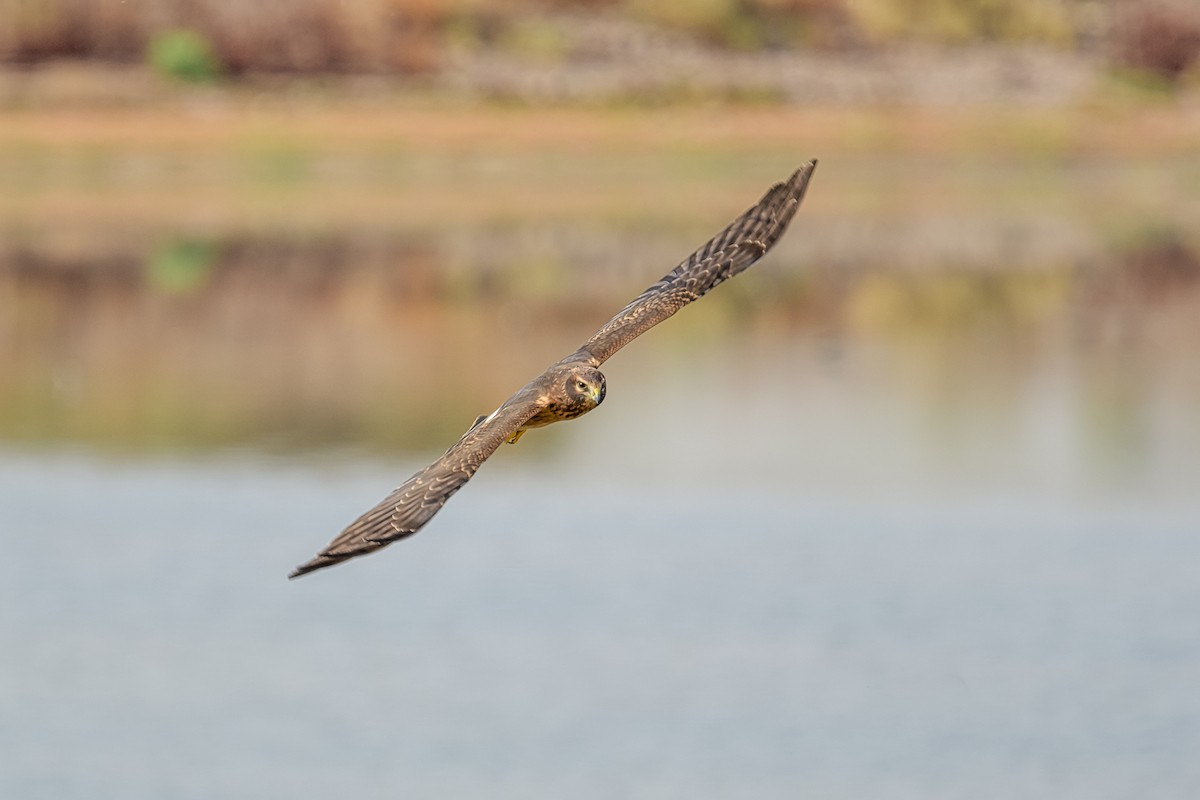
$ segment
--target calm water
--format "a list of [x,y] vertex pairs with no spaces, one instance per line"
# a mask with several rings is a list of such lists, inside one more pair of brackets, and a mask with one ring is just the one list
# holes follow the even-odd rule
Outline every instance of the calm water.
[[693,368],[656,361],[672,351],[660,342],[609,366],[610,400],[591,417],[502,450],[423,534],[371,558],[290,584],[282,576],[420,461],[370,458],[351,452],[272,457],[233,452],[190,458],[8,449],[0,458],[4,548],[0,625],[0,795],[8,797],[716,797],[1190,797],[1200,782],[1200,535],[1195,405],[1181,393],[1152,392],[1164,427],[1124,446],[1070,422],[1089,398],[1085,380],[1050,369],[1020,390],[943,393],[934,414],[924,393],[905,389],[903,356],[874,346],[845,346],[836,357],[803,338],[745,357],[745,341],[718,348]]
[[[706,211],[672,225],[514,218],[443,230],[204,230],[203,224],[87,224],[41,233],[12,222],[0,252],[0,798],[567,797],[1194,798],[1200,778],[1200,259],[1188,228],[1147,222],[1111,232],[1041,209],[938,209],[898,216],[889,201],[873,216],[815,205],[772,259],[627,349],[607,365],[609,399],[589,417],[506,446],[422,534],[375,556],[291,583],[285,574],[545,364],[565,353],[716,226]],[[823,164],[819,179],[836,188],[839,172]]]

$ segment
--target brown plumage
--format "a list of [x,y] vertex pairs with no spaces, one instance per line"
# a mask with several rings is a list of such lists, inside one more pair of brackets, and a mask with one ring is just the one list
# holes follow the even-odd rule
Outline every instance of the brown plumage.
[[763,198],[612,318],[583,345],[520,389],[491,414],[481,418],[437,460],[414,475],[373,508],[354,521],[313,559],[295,569],[289,577],[293,578],[373,551],[415,533],[429,521],[504,441],[515,442],[526,430],[582,415],[597,406],[604,398],[605,380],[598,367],[627,343],[761,258],[784,233],[805,193],[816,163],[814,159],[792,174],[788,180],[771,186]]

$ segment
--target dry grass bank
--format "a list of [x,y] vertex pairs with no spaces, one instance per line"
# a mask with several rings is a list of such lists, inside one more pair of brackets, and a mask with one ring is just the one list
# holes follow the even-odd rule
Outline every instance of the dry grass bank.
[[1178,218],[1195,213],[1200,186],[1200,110],[1177,105],[1079,108],[1065,111],[1013,110],[810,109],[715,106],[657,109],[533,108],[459,105],[431,102],[368,106],[343,102],[292,105],[226,97],[214,104],[183,102],[150,108],[19,111],[7,114],[0,135],[0,219],[23,227],[86,221],[88,225],[164,224],[235,229],[285,226],[306,229],[436,225],[534,215],[556,218],[724,215],[731,197],[749,198],[809,156],[822,158],[821,189],[810,202],[813,213],[949,214],[964,208],[1047,210],[1057,214],[1084,204],[1087,215]]
[[187,154],[234,151],[250,146],[314,153],[360,150],[430,152],[654,153],[704,150],[714,153],[786,152],[806,148],[828,153],[892,153],[900,155],[940,155],[950,153],[1131,156],[1191,154],[1200,151],[1200,107],[1180,104],[1100,104],[1062,109],[795,108],[715,103],[665,108],[528,107],[415,100],[358,103],[320,97],[301,103],[258,95],[202,93],[181,96],[174,102],[139,108],[21,109],[6,111],[0,131],[0,156],[24,149],[150,152],[161,149]]

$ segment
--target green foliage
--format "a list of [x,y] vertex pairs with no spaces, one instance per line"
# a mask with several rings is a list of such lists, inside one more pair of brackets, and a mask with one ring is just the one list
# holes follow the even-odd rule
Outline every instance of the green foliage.
[[1107,96],[1116,100],[1127,100],[1136,102],[1149,101],[1172,101],[1175,97],[1176,86],[1172,79],[1150,69],[1126,67],[1117,65],[1109,68],[1106,75],[1108,81]]
[[569,48],[562,32],[553,26],[536,18],[515,21],[502,38],[501,43],[505,50],[515,55],[535,61],[546,63],[558,63],[566,58]]
[[186,294],[200,289],[207,281],[216,262],[218,251],[216,244],[209,241],[190,239],[173,239],[160,246],[151,256],[147,266],[147,274],[151,284],[167,292],[175,294]]
[[219,62],[208,39],[198,32],[186,29],[176,29],[156,35],[150,42],[147,55],[149,63],[160,73],[190,82],[208,82],[214,80],[221,71]]
[[1040,41],[1055,44],[1069,44],[1075,34],[1069,6],[1064,0],[845,0],[845,5],[857,23],[872,39],[882,42],[906,39],[959,44],[984,41]]

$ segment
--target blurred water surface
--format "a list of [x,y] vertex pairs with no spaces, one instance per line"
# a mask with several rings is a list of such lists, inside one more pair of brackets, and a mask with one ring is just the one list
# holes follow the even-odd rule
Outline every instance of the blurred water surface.
[[[1200,535],[1200,261],[1193,231],[1160,207],[1193,208],[1195,193],[1172,182],[1195,166],[1117,170],[1136,198],[1173,185],[1176,195],[1089,215],[1091,179],[1074,175],[1049,193],[962,202],[902,181],[865,204],[836,164],[824,163],[790,235],[769,259],[608,362],[609,399],[591,416],[505,446],[423,534],[373,557],[289,584],[283,575],[546,364],[573,349],[613,312],[753,199],[738,176],[716,214],[712,194],[639,215],[633,193],[622,214],[556,213],[474,196],[471,220],[322,227],[198,222],[189,213],[70,212],[58,228],[10,213],[0,254],[0,605],[0,795],[7,797],[721,797],[1190,797],[1200,782]],[[749,160],[747,172],[775,177],[775,165]]]

